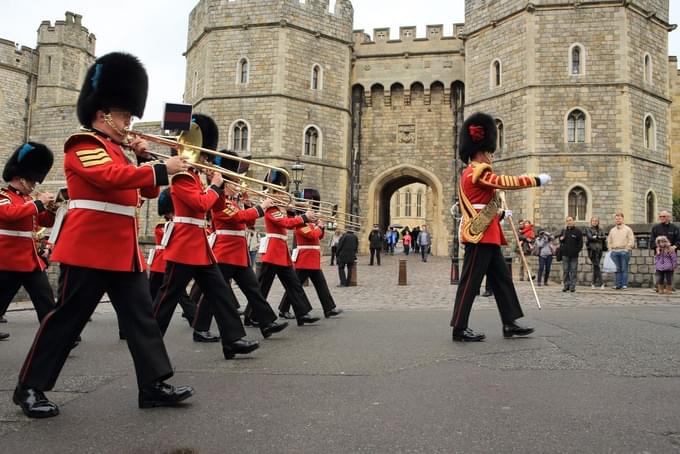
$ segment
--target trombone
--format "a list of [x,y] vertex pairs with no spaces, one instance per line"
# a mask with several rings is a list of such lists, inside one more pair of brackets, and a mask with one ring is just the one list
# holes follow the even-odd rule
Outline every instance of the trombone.
[[[180,154],[185,156],[191,162],[191,166],[201,170],[216,171],[229,178],[236,179],[262,185],[273,190],[288,192],[288,188],[290,180],[290,175],[287,170],[267,164],[235,156],[230,155],[206,148],[202,147],[202,137],[200,128],[197,124],[192,123],[189,131],[185,131],[175,138],[144,133],[129,129],[125,131],[128,143],[131,138],[138,138],[174,149]],[[201,153],[217,156],[250,165],[250,164],[263,167],[280,172],[285,176],[285,185],[279,185],[260,180],[231,171],[218,166],[203,164],[198,161]],[[167,160],[170,156],[152,151],[148,153]]]

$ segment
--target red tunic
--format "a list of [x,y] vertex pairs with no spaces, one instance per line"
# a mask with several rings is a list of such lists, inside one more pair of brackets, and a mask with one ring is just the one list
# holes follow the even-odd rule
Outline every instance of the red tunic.
[[297,227],[295,231],[295,235],[297,247],[297,257],[295,264],[295,269],[304,269],[319,270],[321,257],[320,245],[320,241],[324,236],[324,230],[313,223],[307,223],[306,225]]
[[166,262],[164,258],[164,247],[160,245],[164,234],[165,228],[166,223],[158,223],[155,228],[154,232],[155,238],[155,250],[152,262],[150,266],[150,271],[153,272],[165,273],[166,266]]
[[240,266],[249,266],[249,254],[246,237],[247,227],[264,214],[261,208],[257,207],[242,210],[234,200],[227,200],[222,196],[225,205],[223,209],[212,208],[212,220],[216,235],[216,240],[213,247],[213,251],[219,263]]
[[[174,208],[175,221],[171,236],[164,252],[164,260],[190,265],[209,265],[217,262],[209,243],[205,227],[205,213],[214,207],[218,209],[224,205],[220,201],[220,193],[212,186],[205,190],[198,174],[194,170],[174,175],[171,182],[171,195]],[[177,222],[177,218],[192,218],[197,224]],[[197,225],[202,220],[204,225]]]
[[[39,258],[34,238],[39,226],[48,227],[52,226],[54,221],[54,215],[45,209],[41,202],[33,200],[31,196],[21,194],[12,187],[0,190],[0,270],[7,271],[23,272],[42,271],[46,268],[44,262]],[[17,232],[21,232],[22,236],[14,236]]]
[[[111,203],[136,210],[140,203],[140,195],[149,198],[158,197],[159,186],[167,184],[167,173],[164,164],[135,166],[127,159],[120,146],[105,137],[89,133],[81,133],[70,136],[65,145],[64,167],[70,201],[85,200]],[[137,237],[137,217],[85,208],[70,208],[67,214],[51,257],[53,261],[75,266],[115,271],[144,271],[144,263]]]
[[[274,265],[285,266],[292,266],[293,264],[289,252],[287,242],[282,237],[287,235],[287,230],[300,226],[305,224],[306,220],[304,216],[287,217],[286,214],[281,211],[276,207],[270,207],[265,213],[265,229],[267,236],[263,241],[267,241],[267,248],[261,259],[263,263],[270,263]],[[280,237],[272,237],[271,234],[282,236]]]
[[[472,217],[482,209],[480,206],[489,203],[495,195],[497,189],[508,190],[539,186],[539,181],[537,177],[527,175],[519,176],[506,176],[494,174],[489,164],[472,161],[461,175],[460,188],[461,208],[463,216],[462,225],[469,223]],[[461,237],[463,242],[483,243],[501,245],[507,244],[500,225],[500,216],[496,214],[479,241],[473,241],[464,234],[465,230],[461,229],[462,233]]]

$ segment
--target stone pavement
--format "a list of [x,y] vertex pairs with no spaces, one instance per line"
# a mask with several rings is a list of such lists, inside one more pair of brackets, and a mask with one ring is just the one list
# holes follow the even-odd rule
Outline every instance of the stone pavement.
[[[537,311],[527,282],[517,283],[527,318],[538,330],[528,339],[503,340],[493,299],[479,298],[472,313],[471,326],[487,333],[488,341],[478,344],[452,344],[448,324],[455,287],[448,284],[450,260],[439,257],[422,264],[417,257],[408,257],[409,286],[397,287],[398,257],[385,257],[382,267],[368,267],[366,258],[360,259],[358,288],[336,288],[336,270],[327,267],[326,274],[339,306],[347,310],[343,316],[300,328],[294,326],[267,341],[251,357],[225,362],[218,346],[192,343],[190,330],[177,314],[165,340],[176,371],[171,383],[194,385],[197,394],[181,409],[137,410],[134,374],[124,341],[117,341],[116,323],[110,305],[102,303],[83,333],[84,342],[72,353],[54,391],[48,394],[61,405],[62,415],[48,420],[28,420],[10,400],[16,376],[37,328],[33,311],[13,310],[0,330],[12,332],[11,340],[0,343],[0,448],[3,453],[46,452],[218,453],[222,452],[271,453],[528,452],[629,452],[666,453],[680,450],[679,378],[680,298],[659,296],[647,289],[625,291],[580,289],[564,295],[558,285],[537,289],[545,309]],[[247,330],[250,338],[261,339],[257,330]],[[282,292],[276,286],[271,302]]]

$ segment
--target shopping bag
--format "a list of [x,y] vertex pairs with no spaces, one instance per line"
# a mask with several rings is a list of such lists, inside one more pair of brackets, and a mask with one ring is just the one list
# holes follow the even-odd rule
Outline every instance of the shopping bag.
[[614,273],[618,270],[615,263],[611,257],[611,251],[608,251],[605,255],[602,271],[606,273]]

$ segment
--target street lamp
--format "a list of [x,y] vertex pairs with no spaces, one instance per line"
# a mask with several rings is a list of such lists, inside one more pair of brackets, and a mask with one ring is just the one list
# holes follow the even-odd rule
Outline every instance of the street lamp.
[[305,166],[300,160],[298,155],[295,162],[291,167],[293,175],[293,182],[295,185],[296,197],[299,192],[299,187],[302,182],[304,170],[305,170]]

